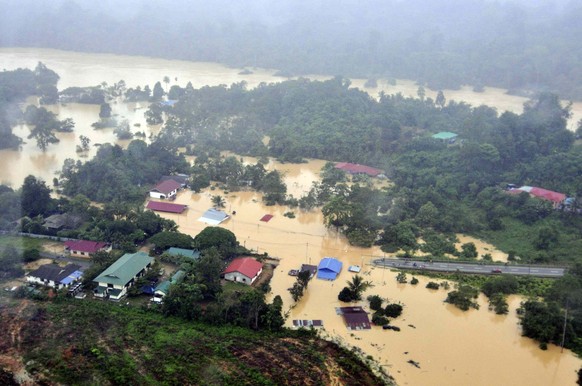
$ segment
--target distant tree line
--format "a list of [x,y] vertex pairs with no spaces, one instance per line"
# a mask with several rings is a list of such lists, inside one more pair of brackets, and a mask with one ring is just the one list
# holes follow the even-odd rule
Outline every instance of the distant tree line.
[[72,121],[57,123],[53,115],[42,108],[37,110],[34,114],[30,111],[25,119],[17,104],[23,102],[27,97],[38,96],[41,104],[55,103],[58,98],[58,92],[56,87],[59,77],[55,72],[47,68],[44,64],[39,62],[34,70],[20,68],[16,70],[0,72],[0,149],[9,148],[16,148],[22,143],[22,139],[13,134],[12,127],[23,119],[36,126],[32,130],[29,138],[41,138],[44,147],[57,139],[51,131],[70,126]]
[[[485,86],[503,87],[517,93],[548,90],[560,93],[563,97],[580,99],[582,95],[582,76],[579,71],[581,49],[575,37],[582,34],[580,23],[575,22],[582,16],[582,9],[575,2],[555,4],[488,2],[478,1],[412,2],[390,1],[361,4],[322,0],[298,4],[290,2],[233,5],[225,2],[179,1],[172,2],[172,13],[162,4],[131,4],[131,12],[119,10],[119,15],[109,15],[108,10],[96,4],[63,3],[59,6],[33,3],[26,5],[4,4],[0,11],[11,18],[11,24],[5,27],[0,39],[1,46],[17,46],[47,47],[78,51],[103,52],[200,61],[215,61],[235,66],[257,66],[280,69],[282,75],[321,74],[342,74],[347,76],[368,78],[370,86],[379,78],[409,78],[436,90],[470,84],[479,92]],[[233,14],[245,17],[231,18]]]

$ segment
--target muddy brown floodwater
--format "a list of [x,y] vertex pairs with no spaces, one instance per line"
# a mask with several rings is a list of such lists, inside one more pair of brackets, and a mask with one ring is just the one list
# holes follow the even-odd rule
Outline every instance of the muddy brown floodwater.
[[[510,314],[505,316],[496,315],[487,309],[487,300],[482,296],[478,299],[482,309],[463,312],[444,302],[447,290],[432,291],[425,288],[428,279],[419,277],[419,285],[397,284],[395,272],[369,266],[372,256],[384,256],[378,248],[358,248],[350,246],[344,237],[323,226],[323,217],[320,210],[306,212],[279,206],[265,206],[261,201],[261,195],[254,192],[228,192],[207,189],[201,193],[181,192],[175,202],[188,205],[189,209],[184,214],[161,214],[179,223],[180,231],[196,236],[206,225],[197,220],[211,205],[211,196],[219,194],[227,198],[224,211],[237,214],[219,226],[233,231],[242,245],[261,253],[266,252],[281,259],[272,279],[270,297],[280,295],[289,314],[286,324],[290,327],[293,319],[322,319],[325,327],[323,335],[360,348],[384,366],[400,385],[564,385],[575,384],[576,372],[582,365],[582,361],[566,349],[562,354],[559,347],[552,346],[546,351],[540,350],[534,341],[521,336],[516,311],[522,298],[515,295],[509,298]],[[402,328],[400,333],[375,327],[370,331],[349,332],[334,308],[344,305],[337,300],[338,293],[353,274],[347,271],[348,265],[359,265],[364,267],[362,275],[375,284],[365,295],[378,294],[392,302],[400,302],[405,306],[403,315],[392,323]],[[294,304],[288,291],[295,279],[287,273],[305,263],[317,264],[321,257],[334,256],[344,262],[343,270],[335,282],[312,279],[306,293],[298,303]],[[323,161],[315,160],[305,164],[293,165],[270,162],[268,167],[286,170],[286,183],[293,182],[298,175],[317,176]],[[461,242],[475,241],[481,253],[501,253],[492,246],[470,237],[459,235]],[[265,214],[275,215],[267,224],[258,220]],[[282,215],[288,211],[293,211],[297,217],[292,220]],[[410,365],[408,359],[419,363],[420,369]],[[312,184],[306,182],[298,184],[308,187]]]
[[[344,237],[325,227],[320,209],[306,212],[279,206],[264,206],[260,194],[252,192],[225,193],[219,190],[205,190],[200,194],[181,192],[175,202],[188,204],[189,209],[181,215],[167,214],[162,216],[175,220],[181,231],[195,236],[206,226],[197,220],[211,205],[211,196],[217,193],[227,197],[225,211],[238,213],[220,226],[235,232],[240,243],[261,253],[266,252],[281,259],[272,281],[272,296],[281,294],[286,309],[290,309],[287,324],[293,319],[323,319],[325,327],[324,334],[360,348],[377,360],[392,374],[399,385],[573,385],[582,361],[569,351],[551,345],[547,351],[540,350],[534,341],[521,337],[515,310],[522,299],[516,296],[510,298],[510,313],[506,316],[498,316],[487,310],[486,299],[480,298],[481,309],[462,312],[444,302],[446,290],[430,291],[425,288],[427,280],[421,277],[418,285],[396,284],[395,272],[374,268],[368,264],[372,255],[383,256],[378,248],[356,248],[349,245]],[[151,85],[167,76],[176,84],[184,87],[189,80],[196,87],[246,81],[251,88],[262,82],[277,82],[285,79],[272,76],[275,70],[255,69],[252,75],[238,75],[240,70],[213,63],[199,63],[114,55],[77,53],[54,50],[2,48],[0,52],[0,67],[9,70],[21,67],[34,68],[39,60],[61,75],[60,87],[97,85],[104,81],[110,84],[123,79],[129,87]],[[70,104],[49,107],[63,119],[71,117],[76,121],[75,133],[57,134],[62,141],[43,154],[31,140],[19,151],[1,150],[0,182],[19,187],[26,175],[32,174],[50,183],[66,158],[80,159],[75,150],[81,134],[88,136],[92,145],[86,160],[96,153],[95,144],[110,142],[126,145],[128,141],[117,141],[111,129],[95,131],[90,125],[98,119],[98,106]],[[349,332],[334,309],[339,305],[337,295],[351,275],[346,267],[353,264],[364,266],[362,275],[376,285],[364,295],[376,294],[405,305],[404,314],[393,323],[401,328],[401,332],[387,331],[375,327],[370,331]],[[313,279],[305,295],[295,306],[287,290],[295,279],[286,273],[304,263],[316,264],[325,256],[338,257],[344,264],[344,268],[335,283]],[[503,90],[489,88],[483,93],[475,93],[466,87],[458,91],[444,90],[447,100],[462,100],[473,105],[488,104],[502,111],[521,112],[525,98],[506,95]],[[297,198],[312,185],[325,161],[318,160],[299,165],[281,164],[271,161],[268,166],[284,172],[289,192]],[[117,104],[112,105],[113,113],[128,120],[133,131],[156,132],[160,127],[146,125],[143,113],[148,104]],[[375,97],[382,90],[388,93],[402,92],[405,96],[416,96],[417,86],[412,81],[398,80],[395,87],[380,80],[378,88],[365,90]],[[503,254],[491,246],[460,235],[461,242],[474,241],[481,253],[492,253],[495,259],[503,259]],[[582,104],[575,103],[570,128],[582,115]],[[28,134],[28,127],[18,126],[13,131],[24,139]],[[265,214],[274,214],[273,218],[268,224],[258,220]],[[297,216],[292,220],[282,215],[291,210]],[[364,80],[354,79],[352,85],[362,87]],[[419,363],[420,369],[410,365],[408,359]],[[313,79],[325,79],[330,77],[313,75]],[[428,89],[427,96],[435,97]]]

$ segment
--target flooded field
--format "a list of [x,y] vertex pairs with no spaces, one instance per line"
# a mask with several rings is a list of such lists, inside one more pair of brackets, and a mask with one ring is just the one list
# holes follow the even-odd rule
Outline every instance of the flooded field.
[[[522,298],[514,296],[509,299],[510,315],[500,317],[487,309],[487,300],[483,295],[478,299],[482,309],[463,312],[444,302],[447,290],[432,291],[425,288],[428,279],[420,277],[418,286],[396,283],[396,272],[373,267],[369,263],[373,256],[384,256],[378,248],[358,248],[350,246],[343,236],[323,226],[323,217],[319,210],[307,212],[279,206],[264,206],[260,194],[252,192],[228,192],[207,189],[200,194],[180,192],[175,202],[190,206],[182,215],[164,214],[178,223],[181,231],[194,236],[207,226],[197,219],[212,206],[211,197],[218,194],[226,197],[225,212],[237,212],[221,226],[234,232],[242,245],[259,253],[267,253],[281,259],[271,283],[272,290],[270,297],[280,295],[289,314],[286,324],[291,327],[293,319],[322,319],[324,324],[323,335],[360,348],[384,366],[400,385],[567,385],[575,383],[576,372],[582,365],[582,361],[566,350],[562,354],[559,347],[553,346],[546,351],[541,351],[533,340],[521,337],[516,311]],[[334,308],[346,305],[337,300],[337,295],[353,274],[347,271],[349,265],[363,266],[362,276],[374,284],[364,295],[376,294],[405,306],[403,315],[392,323],[402,328],[400,333],[375,327],[369,331],[350,332]],[[302,299],[295,305],[288,291],[296,278],[288,275],[289,270],[299,268],[301,264],[316,264],[326,255],[342,260],[343,270],[335,282],[313,279]],[[291,168],[286,175],[286,183],[294,181],[295,175],[317,175],[321,160],[298,165],[282,165],[270,162],[269,167]],[[468,236],[459,235],[460,243],[475,242],[480,253],[491,253],[495,260],[503,260],[504,254],[488,244]],[[273,214],[273,218],[266,223],[259,220],[265,214]],[[282,216],[286,211],[294,211],[296,218],[292,219]],[[418,362],[420,369],[408,364],[409,359]]]
[[[378,248],[361,249],[350,246],[342,235],[323,226],[323,216],[319,210],[308,212],[277,206],[264,206],[260,194],[253,192],[225,192],[207,189],[200,194],[181,192],[175,202],[189,205],[188,211],[180,215],[166,214],[162,216],[175,220],[181,231],[195,236],[207,225],[197,220],[211,205],[211,196],[218,194],[226,197],[225,211],[238,213],[221,225],[234,232],[241,244],[259,253],[268,253],[282,260],[273,277],[271,296],[282,295],[285,308],[290,310],[287,325],[294,319],[322,319],[328,336],[358,347],[379,361],[400,385],[573,385],[582,361],[566,350],[562,353],[554,345],[544,352],[532,340],[521,337],[515,310],[522,299],[515,297],[510,298],[510,315],[498,316],[487,310],[486,299],[480,298],[481,309],[462,312],[444,302],[446,290],[430,291],[425,288],[426,280],[422,278],[417,286],[396,283],[394,272],[370,267],[371,256],[383,256]],[[240,69],[229,68],[215,63],[196,63],[137,57],[30,49],[0,49],[0,65],[5,69],[23,67],[34,68],[39,60],[62,76],[58,88],[97,85],[104,81],[110,84],[123,79],[129,87],[151,85],[168,75],[174,84],[185,86],[189,80],[196,87],[246,81],[251,88],[262,82],[276,82],[284,79],[273,76],[274,70],[254,69],[252,75],[238,75]],[[50,184],[66,158],[80,159],[75,150],[81,134],[91,138],[91,149],[83,160],[92,157],[96,151],[95,144],[110,142],[125,144],[116,140],[112,129],[95,131],[90,125],[98,119],[97,106],[70,104],[49,107],[62,119],[70,117],[76,122],[75,133],[57,134],[61,142],[42,153],[33,141],[27,141],[20,151],[4,150],[0,152],[3,166],[0,170],[0,182],[19,187],[28,173],[43,178]],[[364,295],[376,294],[405,305],[404,314],[393,323],[402,328],[401,332],[387,331],[374,327],[371,331],[349,332],[334,309],[339,306],[337,295],[351,275],[346,268],[353,263],[364,267],[362,275],[376,285]],[[287,290],[295,279],[286,273],[291,269],[296,269],[303,263],[317,264],[325,256],[336,257],[343,262],[344,268],[335,283],[313,279],[306,294],[298,303],[294,304]],[[506,95],[503,90],[487,88],[485,93],[475,93],[466,87],[458,91],[444,90],[447,100],[458,99],[474,105],[489,104],[501,111],[508,110],[520,113],[525,98]],[[312,185],[325,161],[318,160],[296,165],[271,162],[266,166],[284,172],[288,193],[298,197]],[[146,125],[143,112],[146,105],[113,104],[113,113],[128,120],[134,131],[144,131],[147,136],[160,128]],[[412,81],[398,80],[396,87],[380,81],[378,88],[366,90],[374,97],[381,91],[416,96],[417,86]],[[471,241],[476,244],[480,254],[491,253],[494,260],[504,261],[505,254],[478,240],[459,235],[460,243]],[[29,132],[26,126],[18,126],[13,132],[25,139]],[[582,104],[576,103],[573,107],[575,123],[582,115]],[[275,216],[267,223],[259,220],[265,213]],[[354,79],[352,85],[361,86],[365,81]],[[292,219],[283,215],[292,210],[296,217]],[[419,363],[420,369],[410,365],[408,359]],[[244,162],[256,162],[248,157]],[[435,97],[428,89],[427,96]]]
[[[0,68],[7,70],[19,68],[34,68],[40,60],[60,75],[59,90],[74,86],[95,86],[105,82],[110,85],[123,79],[128,87],[152,86],[166,76],[170,79],[169,87],[175,84],[184,87],[190,81],[195,88],[246,81],[249,88],[262,83],[280,82],[287,78],[274,77],[275,70],[270,69],[252,68],[252,74],[239,74],[241,69],[227,67],[218,63],[177,61],[145,57],[83,53],[46,49],[18,48],[0,48]],[[0,157],[4,166],[0,171],[0,183],[18,187],[29,173],[50,183],[66,158],[78,158],[75,148],[80,143],[79,136],[84,135],[91,139],[91,150],[82,156],[91,157],[97,152],[94,145],[108,142],[126,145],[128,141],[117,141],[112,129],[94,130],[90,125],[98,120],[99,106],[75,104],[46,106],[58,115],[58,119],[73,118],[76,124],[73,133],[57,133],[60,143],[53,145],[44,153],[37,148],[34,140],[28,140],[29,129],[25,125],[14,128],[14,133],[27,142],[20,151],[0,150]],[[507,95],[503,89],[487,88],[483,93],[475,93],[468,86],[457,90],[443,90],[447,100],[463,101],[476,106],[484,104],[494,107],[500,112],[507,110],[520,113],[527,98]],[[133,132],[144,132],[147,137],[159,130],[159,126],[146,125],[143,113],[147,107],[147,103],[134,104],[116,103],[112,105],[113,114],[120,120],[127,119]],[[414,81],[397,79],[396,85],[391,85],[385,80],[379,80],[377,88],[364,88],[365,79],[352,79],[352,85],[366,91],[376,98],[381,90],[388,94],[401,93],[406,96],[416,97],[417,87]],[[573,103],[573,114],[568,127],[575,131],[577,121],[582,117],[582,103]],[[309,79],[323,80],[331,77],[322,75],[308,75]],[[426,96],[434,98],[437,92],[426,90]],[[295,188],[291,184],[290,191]]]

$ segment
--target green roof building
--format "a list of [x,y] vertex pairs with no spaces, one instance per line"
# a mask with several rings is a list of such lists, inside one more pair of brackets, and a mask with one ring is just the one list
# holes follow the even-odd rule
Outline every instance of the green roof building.
[[139,252],[132,254],[126,254],[121,257],[93,280],[99,285],[93,292],[96,297],[108,298],[112,300],[120,300],[127,293],[127,289],[140,277],[144,275],[154,262],[154,258],[143,252]]
[[170,280],[166,280],[158,284],[155,289],[153,298],[151,300],[155,303],[162,303],[163,299],[169,292],[170,286],[181,283],[186,275],[186,271],[181,270],[176,271]]
[[459,135],[458,134],[451,132],[440,132],[433,135],[432,134],[432,138],[433,138],[445,141],[449,141],[457,137]]
[[196,250],[185,249],[181,248],[171,247],[166,252],[171,255],[174,256],[182,256],[193,260],[197,260],[200,256],[200,252]]

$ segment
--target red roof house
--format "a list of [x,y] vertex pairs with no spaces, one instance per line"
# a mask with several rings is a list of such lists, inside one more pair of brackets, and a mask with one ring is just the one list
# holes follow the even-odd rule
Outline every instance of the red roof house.
[[153,188],[150,192],[150,197],[161,199],[169,198],[174,196],[178,193],[176,192],[183,186],[178,182],[172,179],[168,179],[161,182]]
[[382,174],[382,170],[367,166],[363,165],[343,162],[335,164],[335,168],[345,171],[352,174],[366,174],[373,177],[377,177],[378,175]]
[[149,201],[146,206],[146,208],[151,210],[172,213],[182,213],[187,207],[187,205],[168,203],[167,202]]
[[567,197],[565,194],[541,188],[537,187],[527,186],[522,186],[522,187],[510,189],[507,193],[514,194],[519,194],[523,192],[527,192],[530,196],[538,198],[552,202],[556,206],[560,205]]
[[102,250],[107,252],[111,250],[111,245],[105,242],[100,242],[84,240],[73,240],[64,242],[65,251],[69,253],[73,256],[80,257],[89,257],[90,255]]
[[253,283],[258,277],[262,271],[262,265],[263,264],[252,258],[247,257],[245,258],[237,258],[231,262],[223,273],[225,280],[244,283],[249,285]]

